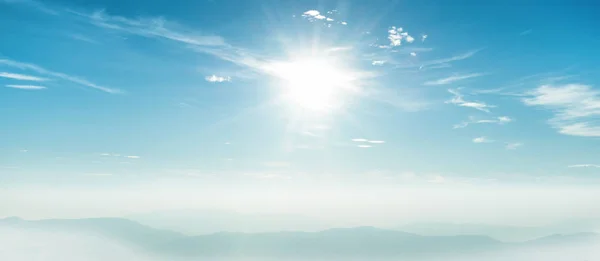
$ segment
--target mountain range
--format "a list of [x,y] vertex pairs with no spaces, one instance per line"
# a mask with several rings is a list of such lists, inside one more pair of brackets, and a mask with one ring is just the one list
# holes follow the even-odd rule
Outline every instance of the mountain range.
[[127,219],[115,218],[25,220],[18,218],[0,219],[0,228],[76,233],[90,235],[94,235],[129,244],[157,255],[173,257],[254,257],[258,258],[277,257],[316,258],[345,257],[389,257],[461,254],[477,253],[496,250],[510,250],[531,247],[564,245],[595,242],[600,242],[600,237],[593,233],[581,233],[570,235],[554,235],[520,243],[507,243],[482,235],[434,236],[426,236],[393,230],[382,229],[371,227],[337,228],[314,232],[293,232],[243,233],[222,232],[204,235],[190,236],[171,231],[152,228]]

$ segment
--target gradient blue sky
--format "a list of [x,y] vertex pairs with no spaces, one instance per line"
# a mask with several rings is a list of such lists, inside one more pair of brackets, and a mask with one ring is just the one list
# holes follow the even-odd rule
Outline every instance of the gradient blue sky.
[[[7,188],[33,185],[41,187],[123,185],[173,178],[188,183],[252,184],[256,182],[364,182],[378,180],[386,184],[486,184],[490,183],[589,184],[600,182],[600,131],[599,48],[597,13],[591,2],[552,1],[552,5],[534,1],[504,1],[493,4],[459,1],[191,1],[174,5],[172,1],[60,1],[0,0],[0,183]],[[281,98],[287,87],[267,67],[312,56],[335,61],[357,79],[351,83],[359,90],[343,97],[341,109],[326,112],[307,110]]]

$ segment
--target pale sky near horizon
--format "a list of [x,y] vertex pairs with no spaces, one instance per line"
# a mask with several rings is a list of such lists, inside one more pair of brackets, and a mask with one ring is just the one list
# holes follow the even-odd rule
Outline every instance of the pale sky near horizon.
[[490,4],[436,0],[416,1],[232,1],[188,1],[175,4],[171,1],[53,0],[0,0],[0,201],[0,216],[49,217],[74,217],[116,215],[170,208],[220,208],[247,212],[306,213],[310,215],[357,216],[356,212],[370,212],[367,223],[436,219],[527,224],[527,211],[540,221],[599,216],[600,162],[600,77],[598,19],[589,3],[556,0],[550,5],[512,1]]

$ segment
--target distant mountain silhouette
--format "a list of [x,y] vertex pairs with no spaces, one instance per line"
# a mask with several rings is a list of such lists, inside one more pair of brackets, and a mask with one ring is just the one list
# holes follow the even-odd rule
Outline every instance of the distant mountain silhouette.
[[61,219],[30,221],[14,218],[0,219],[0,226],[15,228],[94,234],[125,242],[131,243],[154,253],[168,256],[197,257],[272,257],[326,258],[333,257],[390,257],[481,252],[493,250],[552,244],[563,244],[585,242],[598,239],[598,235],[593,233],[547,237],[522,243],[504,243],[486,236],[469,235],[449,236],[423,236],[411,233],[368,227],[344,228],[329,229],[318,232],[283,232],[261,233],[229,233],[225,232],[196,236],[187,236],[170,231],[154,229],[126,219],[112,218],[70,219]]
[[600,220],[590,219],[588,220],[574,220],[550,225],[534,227],[520,226],[494,225],[465,223],[419,223],[406,225],[395,228],[396,230],[430,236],[465,235],[486,235],[501,241],[522,242],[556,234],[572,234],[590,232],[600,232]]

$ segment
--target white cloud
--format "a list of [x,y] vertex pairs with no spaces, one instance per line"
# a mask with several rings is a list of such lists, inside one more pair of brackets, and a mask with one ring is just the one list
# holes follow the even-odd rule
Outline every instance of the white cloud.
[[362,148],[370,148],[373,146],[369,145],[357,145],[357,147]]
[[386,62],[383,60],[374,60],[373,62],[372,60],[372,65],[381,66],[379,65],[384,65]]
[[388,39],[390,42],[390,47],[394,47],[402,45],[402,41],[407,41],[405,42],[412,43],[415,39],[406,32],[403,32],[403,28],[402,27],[398,27],[392,26],[388,31]]
[[333,19],[331,18],[329,18],[321,14],[319,11],[315,10],[309,10],[305,12],[304,12],[302,16],[312,21],[317,20],[322,20],[333,21]]
[[491,140],[483,136],[482,137],[478,137],[473,139],[472,141],[475,143],[490,143],[494,141],[492,140]]
[[429,35],[423,34],[421,36],[421,41],[424,42],[425,40],[428,36]]
[[9,88],[10,88],[26,90],[42,90],[47,88],[43,86],[33,85],[14,85],[10,84],[12,85],[4,85]]
[[347,22],[343,21],[340,23],[343,25],[347,25]]
[[552,126],[557,129],[559,133],[567,135],[589,137],[600,137],[600,124],[596,121],[600,114],[600,92],[588,85],[578,84],[566,84],[564,85],[543,85],[527,93],[527,97],[522,100],[527,106],[536,106],[548,109],[554,112],[554,116],[548,121]]
[[414,57],[417,56],[417,53],[413,52],[411,52],[410,55]]
[[514,150],[523,145],[524,144],[516,142],[514,143],[507,143],[505,147],[506,149],[510,150]]
[[474,118],[470,118],[469,121],[465,121],[461,123],[457,124],[452,127],[455,129],[460,128],[464,128],[471,124],[496,124],[501,125],[512,122],[514,120],[513,119],[507,116],[501,116],[494,119],[475,120]]
[[600,168],[600,165],[594,164],[575,164],[577,165],[573,165],[567,166],[570,168]]
[[95,89],[112,94],[121,93],[121,90],[117,89],[110,88],[98,85],[87,80],[86,79],[73,76],[58,72],[55,72],[34,64],[30,64],[6,59],[0,59],[0,65],[4,65],[17,68],[24,70],[30,70],[34,71],[38,73],[72,82],[73,83]]
[[379,140],[370,140],[367,142],[375,144],[381,144],[385,143],[385,141]]
[[21,74],[5,72],[0,72],[0,77],[16,80],[31,81],[36,81],[40,82],[43,81],[47,81],[48,79],[38,77],[34,76]]
[[223,82],[227,82],[231,81],[231,79],[230,77],[226,77],[214,75],[210,75],[212,76],[206,76],[205,79],[206,81],[211,82],[219,82],[219,83]]
[[367,142],[368,140],[367,139],[359,138],[354,138],[356,139],[352,139],[352,141],[359,142]]
[[481,76],[484,74],[476,73],[472,73],[474,74],[461,75],[457,75],[432,81],[428,81],[423,84],[427,85],[443,85],[452,83],[458,81],[477,77]]
[[102,153],[99,155],[104,156],[111,156],[111,154],[109,153]]
[[134,159],[138,159],[142,157],[138,156],[124,156],[127,158]]
[[452,89],[447,90],[455,96],[450,100],[445,102],[447,103],[454,104],[458,106],[465,107],[473,108],[481,111],[488,112],[489,112],[489,108],[492,108],[496,106],[485,104],[487,103],[476,101],[468,101],[464,100],[463,95],[456,90]]

